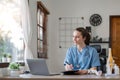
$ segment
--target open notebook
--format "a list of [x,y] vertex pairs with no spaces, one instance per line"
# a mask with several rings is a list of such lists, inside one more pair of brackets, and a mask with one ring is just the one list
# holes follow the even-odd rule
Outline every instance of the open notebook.
[[27,61],[30,71],[31,74],[36,75],[49,75],[47,76],[52,75],[60,75],[55,73],[56,74],[50,74],[47,66],[46,61],[45,59],[27,59]]

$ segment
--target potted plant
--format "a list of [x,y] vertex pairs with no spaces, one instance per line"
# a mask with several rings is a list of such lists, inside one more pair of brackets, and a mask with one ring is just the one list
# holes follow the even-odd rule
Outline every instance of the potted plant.
[[7,62],[7,54],[5,53],[3,53],[2,58],[2,62]]
[[12,58],[11,54],[8,54],[7,57],[7,62],[11,62]]
[[19,76],[20,72],[20,64],[16,63],[17,62],[13,62],[9,64],[10,74],[10,76],[15,77]]

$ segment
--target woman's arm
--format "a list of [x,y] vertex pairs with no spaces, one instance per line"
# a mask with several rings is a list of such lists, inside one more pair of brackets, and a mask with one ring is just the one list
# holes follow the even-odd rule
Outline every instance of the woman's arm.
[[97,68],[96,67],[92,67],[92,68],[89,69],[91,70],[97,70]]

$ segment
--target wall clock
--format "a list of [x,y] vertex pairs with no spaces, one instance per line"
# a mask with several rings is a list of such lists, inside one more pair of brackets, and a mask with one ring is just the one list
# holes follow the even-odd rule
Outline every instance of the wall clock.
[[90,24],[93,26],[97,26],[101,24],[102,22],[102,17],[98,14],[95,14],[91,15],[91,16],[89,20]]

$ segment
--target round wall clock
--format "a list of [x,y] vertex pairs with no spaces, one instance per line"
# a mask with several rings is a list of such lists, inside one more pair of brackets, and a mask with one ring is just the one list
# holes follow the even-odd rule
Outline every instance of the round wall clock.
[[97,26],[101,24],[102,22],[102,17],[98,14],[95,14],[91,15],[91,16],[89,20],[90,24],[93,26]]

